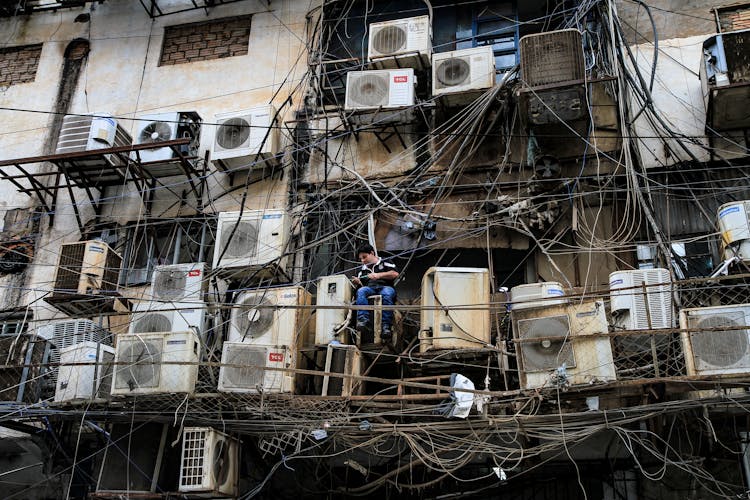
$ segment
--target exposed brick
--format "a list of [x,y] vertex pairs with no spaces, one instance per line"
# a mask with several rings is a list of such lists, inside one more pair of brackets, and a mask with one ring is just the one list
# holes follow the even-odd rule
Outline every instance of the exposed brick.
[[3,70],[0,74],[0,86],[6,86],[34,81],[41,53],[42,45],[38,45],[17,47],[0,48],[0,66]]
[[181,63],[235,56],[246,55],[248,50],[251,16],[242,16],[197,23],[166,27],[163,42],[159,65],[183,64]]

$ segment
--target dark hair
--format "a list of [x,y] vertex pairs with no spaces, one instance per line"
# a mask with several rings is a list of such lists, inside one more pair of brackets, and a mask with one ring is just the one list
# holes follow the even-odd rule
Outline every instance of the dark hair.
[[358,256],[362,253],[368,254],[371,253],[375,254],[375,251],[372,245],[368,244],[363,244],[358,248],[356,256],[357,255]]

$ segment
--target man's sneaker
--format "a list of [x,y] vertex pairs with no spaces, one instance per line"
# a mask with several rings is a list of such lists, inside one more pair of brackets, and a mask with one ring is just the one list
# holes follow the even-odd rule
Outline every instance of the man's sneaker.
[[384,341],[390,341],[392,338],[393,334],[390,326],[383,326],[382,330],[381,339]]

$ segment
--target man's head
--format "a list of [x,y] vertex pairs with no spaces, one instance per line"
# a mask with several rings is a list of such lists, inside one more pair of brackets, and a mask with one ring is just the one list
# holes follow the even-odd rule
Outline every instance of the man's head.
[[358,248],[357,253],[357,257],[362,264],[375,264],[378,260],[374,248],[369,244],[364,244]]

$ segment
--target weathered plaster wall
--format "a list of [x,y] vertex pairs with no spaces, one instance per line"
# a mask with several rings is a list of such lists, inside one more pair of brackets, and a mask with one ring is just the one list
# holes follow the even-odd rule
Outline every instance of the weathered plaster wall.
[[[197,111],[205,123],[202,129],[200,156],[213,147],[215,114],[245,109],[270,102],[280,107],[298,86],[306,70],[305,15],[312,6],[307,2],[284,0],[267,6],[265,2],[241,2],[211,8],[208,14],[200,8],[151,20],[139,2],[117,2],[91,3],[84,7],[43,12],[0,20],[4,46],[43,44],[35,81],[0,89],[0,120],[3,124],[0,140],[0,160],[36,156],[53,149],[57,139],[49,134],[52,117],[48,112],[55,109],[65,48],[76,38],[90,40],[90,50],[67,110],[72,113],[109,113],[119,118],[120,124],[133,135],[138,124],[133,119],[145,114],[167,111]],[[0,304],[7,307],[34,303],[36,320],[60,315],[40,300],[51,287],[61,243],[78,240],[79,234],[71,200],[66,191],[60,190],[53,226],[49,227],[45,216],[34,263],[27,272],[21,295],[17,277],[0,277]],[[252,18],[247,55],[165,66],[159,66],[164,27],[249,14]],[[245,177],[238,174],[230,185],[229,176],[209,166],[206,199],[208,212],[238,210],[243,197]],[[144,214],[143,194],[128,186],[107,189],[102,195],[104,220],[124,223],[136,220]],[[183,202],[178,201],[189,188],[183,177],[162,179],[164,185],[156,188],[152,215],[162,217],[194,214],[198,202],[191,195]],[[286,206],[288,174],[250,184],[245,203],[247,208],[282,207]],[[11,184],[3,181],[0,185],[0,212],[15,207],[29,207],[39,204],[36,200],[16,192]],[[280,121],[291,118],[301,103],[302,94],[297,92],[282,110]],[[75,190],[78,207],[85,222],[94,216],[83,191]],[[159,3],[167,10],[176,10],[193,4],[177,0]],[[73,22],[80,13],[90,13],[90,22]],[[31,165],[31,171],[54,168],[49,165]],[[289,139],[282,133],[281,147],[288,149]],[[4,300],[13,290],[15,294],[13,300]]]

